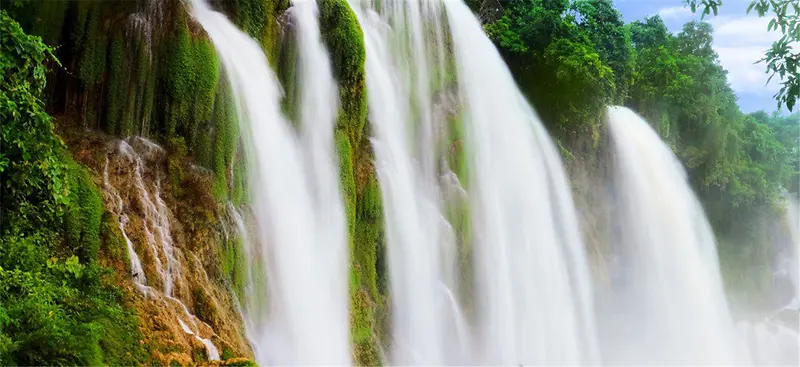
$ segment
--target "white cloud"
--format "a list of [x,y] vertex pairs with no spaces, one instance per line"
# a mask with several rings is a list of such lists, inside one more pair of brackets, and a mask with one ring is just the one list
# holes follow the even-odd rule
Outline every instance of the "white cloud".
[[[729,15],[706,16],[704,20],[710,22],[714,29],[714,49],[719,55],[722,66],[729,72],[728,79],[733,90],[739,94],[774,95],[779,89],[779,81],[775,78],[766,86],[769,75],[765,73],[765,64],[756,62],[764,57],[764,52],[771,47],[772,43],[780,37],[780,33],[773,31],[768,33],[767,28],[770,18],[760,18],[754,15],[742,15],[733,16]],[[675,29],[677,34],[685,22],[693,19],[700,20],[699,14],[693,14],[688,7],[677,6],[659,9],[658,13],[671,29]]]
[[708,19],[714,28],[714,49],[719,54],[720,62],[725,69],[729,71],[728,78],[733,90],[739,93],[764,95],[774,95],[780,88],[777,78],[765,85],[769,75],[765,73],[765,65],[757,61],[764,57],[764,52],[771,47],[772,43],[781,36],[778,32],[767,32],[768,19],[751,15],[736,17],[719,17]]
[[675,7],[663,8],[658,11],[658,15],[660,15],[662,19],[667,20],[679,19],[692,17],[693,14],[689,8],[682,6],[677,6]]

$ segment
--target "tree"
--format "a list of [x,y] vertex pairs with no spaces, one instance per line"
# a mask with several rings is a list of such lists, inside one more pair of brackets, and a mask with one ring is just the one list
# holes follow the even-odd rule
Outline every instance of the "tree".
[[[521,89],[536,108],[545,123],[557,137],[573,147],[592,147],[598,142],[598,116],[605,114],[605,107],[624,97],[617,97],[616,79],[623,84],[623,90],[629,84],[630,54],[616,54],[615,46],[630,49],[619,15],[608,2],[594,6],[590,1],[573,7],[568,0],[522,0],[511,2],[505,2],[502,16],[484,25],[487,33],[497,46],[513,73]],[[612,62],[619,71],[620,77],[609,67]],[[611,25],[600,24],[607,19],[616,19]],[[599,46],[594,42],[604,42],[604,46]]]
[[[770,75],[768,82],[777,75],[781,80],[781,89],[775,95],[779,109],[784,104],[791,112],[800,96],[800,51],[791,46],[800,42],[800,3],[795,0],[753,0],[747,8],[748,15],[754,9],[759,17],[773,16],[768,25],[768,31],[780,29],[782,37],[773,43],[772,47],[765,53],[765,57],[758,61],[765,62],[767,71]],[[703,6],[703,16],[712,13],[716,15],[718,11],[718,7],[723,4],[721,0],[684,0],[694,13],[699,6]]]
[[615,103],[622,103],[627,97],[632,78],[633,60],[633,51],[630,38],[630,30],[626,27],[621,14],[613,5],[610,0],[580,0],[572,3],[571,8],[576,14],[575,18],[578,26],[587,34],[602,62],[614,72],[615,94]]

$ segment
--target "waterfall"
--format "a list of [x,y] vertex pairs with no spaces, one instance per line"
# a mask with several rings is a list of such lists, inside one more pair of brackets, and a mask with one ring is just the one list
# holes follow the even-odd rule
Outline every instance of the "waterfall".
[[784,215],[784,219],[787,223],[787,228],[791,245],[778,256],[784,256],[780,264],[780,270],[785,271],[792,285],[794,293],[791,298],[790,302],[783,308],[787,309],[800,310],[800,205],[798,205],[798,198],[797,194],[786,195],[785,201],[786,205],[786,211]]
[[[118,150],[121,157],[128,159],[134,169],[134,179],[133,184],[138,194],[139,205],[143,209],[145,218],[144,229],[152,255],[155,261],[157,272],[162,283],[163,291],[166,296],[173,296],[174,279],[181,277],[179,264],[175,257],[169,219],[170,213],[160,196],[160,179],[156,178],[155,193],[152,199],[143,179],[144,161],[132,146],[123,140],[119,142]],[[134,137],[130,140],[139,146],[146,156],[163,155],[164,153],[162,148],[143,138]]]
[[[383,196],[392,301],[392,364],[579,364],[597,361],[592,298],[586,261],[568,184],[556,150],[531,107],[523,99],[501,57],[465,4],[459,1],[381,1],[378,12],[370,1],[350,0],[365,35],[367,84],[377,172]],[[433,113],[435,90],[441,92],[453,85],[447,63],[454,63],[459,106],[467,133],[466,146],[470,176],[467,191],[463,191],[455,175],[437,164],[443,121]],[[461,190],[472,205],[472,269],[454,269],[457,254],[452,229],[442,212],[443,193],[453,194]],[[476,294],[453,296],[461,279],[454,272],[474,272]],[[473,298],[475,311],[462,313],[458,299]],[[464,314],[475,313],[474,328],[470,328]]]
[[475,245],[475,266],[480,362],[492,364],[585,364],[597,362],[592,296],[587,264],[568,183],[556,149],[535,113],[525,100],[498,52],[482,31],[480,23],[463,2],[445,0],[457,69],[457,81],[464,110],[471,184],[470,189]]
[[796,194],[788,194],[784,195],[785,210],[780,219],[780,230],[784,236],[778,236],[778,240],[775,244],[775,258],[773,278],[773,285],[778,301],[767,315],[760,317],[754,321],[741,321],[737,324],[749,346],[754,361],[757,365],[770,366],[776,365],[795,366],[800,365],[800,325],[797,318],[800,314],[800,288],[798,274],[800,243],[800,220]]
[[[458,332],[454,327],[448,328],[448,317],[458,317],[458,305],[451,302],[448,280],[455,277],[445,273],[443,262],[455,260],[442,258],[443,252],[455,245],[445,231],[449,226],[444,219],[440,206],[440,196],[436,173],[435,141],[432,107],[433,95],[430,78],[443,75],[442,64],[435,61],[444,59],[442,38],[425,39],[427,29],[436,29],[441,36],[440,20],[443,14],[439,2],[387,1],[382,3],[382,13],[378,13],[368,1],[350,0],[350,4],[364,32],[366,52],[366,78],[376,170],[382,193],[389,267],[392,310],[392,341],[389,362],[398,365],[422,364],[467,363],[462,359],[467,350],[447,350],[446,342],[456,339]],[[457,320],[456,325],[464,323]]]
[[159,162],[165,155],[163,148],[142,137],[131,137],[125,140],[118,141],[114,147],[114,159],[119,159],[126,169],[132,168],[132,175],[126,183],[129,191],[134,193],[137,206],[141,213],[144,235],[161,287],[148,285],[144,267],[133,243],[129,236],[127,228],[130,218],[119,188],[114,186],[110,177],[111,158],[107,157],[103,173],[105,195],[113,214],[118,217],[118,226],[125,241],[131,268],[131,274],[135,287],[144,295],[162,302],[171,309],[170,302],[176,303],[179,315],[175,316],[182,329],[204,345],[209,360],[219,360],[220,356],[218,350],[211,340],[200,335],[197,319],[180,299],[174,296],[176,282],[181,280],[181,266],[172,236],[170,222],[172,214],[163,199],[161,193],[160,170],[154,169],[155,182],[151,189],[146,182],[147,162]]
[[671,150],[645,121],[627,108],[611,107],[608,111],[608,122],[616,159],[614,176],[620,233],[615,249],[622,266],[622,282],[612,290],[618,303],[610,306],[610,313],[623,316],[604,330],[603,339],[616,344],[621,350],[612,349],[607,356],[612,363],[706,364],[729,365],[749,362],[749,358],[738,343],[722,285],[713,233],[701,207],[688,183],[686,172]]
[[[251,230],[249,230],[244,218],[246,217],[234,205],[228,204],[228,213],[236,231],[235,235],[238,236],[240,246],[242,250],[244,259],[249,259],[245,267],[244,265],[245,274],[243,294],[234,296],[233,299],[238,312],[243,319],[246,337],[253,349],[255,355],[261,355],[261,351],[253,334],[255,327],[254,323],[261,321],[250,315],[256,314],[263,304],[262,298],[266,298],[265,293],[262,289],[255,288],[259,285],[266,285],[265,281],[258,280],[254,271],[264,265],[257,262],[260,257],[250,238]],[[256,292],[261,289],[263,292]]]
[[[202,0],[191,2],[191,15],[203,26],[217,49],[231,85],[248,159],[248,182],[259,250],[247,265],[264,274],[268,294],[265,307],[250,307],[244,312],[252,328],[248,333],[255,347],[257,364],[349,364],[351,359],[349,344],[349,319],[347,311],[347,247],[342,228],[341,198],[335,183],[330,182],[332,176],[338,178],[328,141],[314,148],[321,150],[304,155],[303,143],[312,143],[330,136],[330,132],[319,132],[311,130],[331,128],[331,85],[324,85],[320,91],[304,90],[304,104],[324,103],[318,112],[304,109],[305,122],[320,125],[310,126],[304,142],[296,136],[289,121],[281,115],[279,105],[281,93],[278,83],[260,46],[237,28],[223,15],[210,9]],[[319,65],[329,63],[322,52],[314,20],[316,8],[311,4],[303,4],[296,8],[299,23],[310,22],[299,26],[302,38],[309,43],[301,45],[303,78],[323,78],[330,84],[329,69]],[[252,305],[258,305],[260,300],[245,300]]]
[[119,193],[110,182],[108,169],[110,160],[106,157],[103,174],[106,199],[114,204],[110,208],[112,213],[118,217],[118,226],[125,241],[126,247],[131,269],[131,275],[135,284],[140,291],[144,290],[147,282],[146,276],[139,257],[132,242],[127,234],[126,228],[129,218],[125,212],[123,201]]
[[[350,364],[349,326],[348,269],[349,248],[345,210],[339,183],[340,178],[334,145],[334,130],[338,104],[338,89],[333,77],[330,60],[322,42],[319,27],[317,1],[292,0],[292,8],[296,26],[298,49],[298,77],[302,147],[306,155],[307,177],[313,208],[317,239],[308,253],[298,253],[297,256],[315,258],[319,278],[313,279],[311,292],[324,294],[323,298],[307,298],[297,301],[296,307],[309,307],[305,302],[324,302],[324,310],[308,310],[321,316],[310,326],[309,333],[328,333],[320,341],[327,348],[319,362],[341,364]],[[292,277],[305,276],[305,273],[296,272]],[[314,349],[302,349],[301,353],[309,353]],[[321,348],[312,344],[308,348]],[[286,286],[295,287],[294,282]],[[289,242],[284,246],[293,246]]]

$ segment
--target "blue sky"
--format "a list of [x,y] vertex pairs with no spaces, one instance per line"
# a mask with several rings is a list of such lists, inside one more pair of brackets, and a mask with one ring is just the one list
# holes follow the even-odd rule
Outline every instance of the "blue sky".
[[[719,55],[722,66],[729,72],[728,79],[732,88],[739,98],[739,104],[744,113],[759,110],[774,111],[777,107],[773,96],[779,89],[779,83],[774,79],[770,84],[766,84],[768,77],[764,64],[753,64],[764,55],[764,51],[769,48],[772,42],[781,36],[778,32],[767,32],[768,18],[759,18],[753,14],[747,15],[746,10],[751,0],[724,0],[717,16],[708,16],[704,19],[714,26],[714,48]],[[638,20],[650,15],[660,14],[670,31],[678,33],[684,23],[693,19],[700,19],[700,11],[694,15],[684,4],[684,0],[614,0],[615,4],[627,22]]]

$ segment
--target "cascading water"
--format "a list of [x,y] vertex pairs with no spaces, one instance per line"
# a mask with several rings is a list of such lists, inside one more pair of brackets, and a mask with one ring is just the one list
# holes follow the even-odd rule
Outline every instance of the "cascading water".
[[474,250],[480,363],[499,364],[585,364],[598,362],[594,328],[593,303],[586,260],[568,183],[556,149],[533,110],[526,102],[497,50],[483,33],[479,21],[461,1],[445,1],[457,68],[457,81],[463,106],[469,156],[471,209],[475,246]]
[[798,276],[800,245],[800,214],[798,210],[796,194],[788,194],[784,196],[785,210],[778,226],[783,236],[776,236],[779,242],[774,244],[775,256],[773,279],[774,297],[777,301],[773,308],[764,315],[760,315],[755,321],[740,321],[737,325],[742,332],[751,351],[753,360],[756,364],[766,366],[775,366],[779,365],[792,366],[800,366],[800,325],[797,320],[800,315],[800,280]]
[[[319,278],[311,280],[318,283],[314,286],[328,289],[324,299],[306,298],[303,302],[327,301],[325,312],[313,327],[326,329],[328,339],[323,341],[328,349],[324,363],[350,363],[347,271],[349,246],[347,240],[345,210],[339,186],[339,175],[334,142],[334,130],[338,104],[338,89],[333,77],[330,61],[321,39],[316,1],[294,0],[292,8],[297,31],[298,53],[298,81],[300,92],[300,109],[299,114],[302,132],[301,141],[306,157],[306,170],[316,224],[317,237],[315,247],[310,249],[311,253],[297,254],[304,257],[311,256],[318,260],[315,267],[325,267],[318,270]],[[304,276],[300,273],[293,276]]]
[[[500,364],[577,364],[597,361],[592,300],[587,267],[566,178],[555,148],[529,105],[524,101],[503,61],[465,4],[458,1],[431,2],[381,1],[379,13],[366,1],[350,0],[365,35],[367,83],[377,169],[384,200],[392,302],[392,363],[406,364],[477,363]],[[455,253],[451,228],[442,216],[440,179],[436,175],[436,134],[442,122],[432,118],[432,85],[444,90],[447,73],[444,10],[446,6],[457,73],[457,85],[466,126],[470,176],[469,195],[475,244],[472,255],[477,288],[475,293],[477,336],[468,330],[453,292]],[[454,181],[452,172],[445,172],[442,181]]]
[[169,308],[178,310],[176,317],[182,329],[205,346],[208,360],[220,360],[220,354],[210,339],[201,336],[197,318],[193,315],[182,301],[173,295],[175,285],[181,278],[180,266],[173,240],[170,225],[171,212],[161,197],[160,173],[156,169],[154,186],[151,190],[145,182],[146,160],[157,161],[166,154],[162,148],[146,139],[138,137],[133,137],[119,141],[114,148],[116,154],[115,159],[120,159],[125,167],[133,167],[132,180],[127,183],[133,192],[141,212],[144,235],[162,289],[148,285],[144,267],[128,234],[127,225],[130,220],[118,188],[112,184],[109,172],[110,160],[107,156],[103,174],[106,197],[111,203],[112,212],[118,216],[118,224],[127,248],[131,267],[131,275],[137,289],[145,295],[161,302]]
[[782,273],[781,275],[789,280],[793,292],[788,303],[782,308],[787,309],[800,311],[800,208],[797,194],[788,194],[784,199],[786,206],[783,220],[786,222],[786,229],[790,243],[788,246],[778,253],[779,258],[778,271]]
[[141,261],[136,251],[132,242],[127,234],[126,225],[130,218],[125,214],[123,201],[118,192],[110,182],[108,168],[110,159],[106,158],[103,175],[104,179],[104,187],[107,199],[113,203],[113,206],[110,206],[112,213],[118,217],[118,226],[126,243],[126,247],[131,268],[131,275],[135,284],[139,290],[144,290],[147,282],[146,276],[142,266]]
[[[440,78],[444,71],[436,69],[436,55],[440,61],[444,59],[441,38],[436,45],[424,39],[426,26],[441,31],[440,20],[442,16],[441,6],[438,2],[388,1],[382,3],[382,14],[377,13],[369,1],[349,0],[364,32],[366,52],[366,74],[370,119],[374,130],[372,140],[376,158],[376,168],[383,198],[390,277],[392,309],[392,340],[390,362],[398,365],[421,364],[465,363],[466,346],[448,348],[447,341],[459,339],[457,329],[448,326],[448,318],[458,317],[458,306],[452,300],[449,281],[455,277],[445,273],[443,262],[455,260],[442,258],[443,251],[453,246],[452,237],[446,235],[447,224],[442,214],[437,183],[432,105],[433,95],[429,80],[437,72]],[[456,319],[455,325],[464,323]]]
[[646,122],[627,108],[611,107],[608,111],[608,121],[616,159],[614,176],[620,233],[615,250],[620,260],[622,282],[611,286],[616,303],[608,305],[609,316],[616,315],[615,322],[604,328],[602,340],[606,341],[606,361],[612,363],[654,363],[672,365],[728,365],[750,362],[735,331],[723,289],[712,230],[687,181],[686,173],[675,155]]
[[[169,210],[163,202],[160,193],[160,180],[156,179],[155,192],[152,199],[143,179],[144,162],[135,149],[125,141],[120,141],[118,150],[120,155],[130,161],[134,167],[134,185],[138,194],[139,206],[143,208],[145,220],[144,229],[156,266],[157,271],[162,284],[164,294],[170,298],[173,294],[174,280],[180,277],[180,271],[179,264],[175,257],[173,243],[169,221]],[[130,138],[143,150],[145,155],[151,156],[164,153],[162,148],[142,138]]]
[[[301,146],[290,124],[279,112],[280,91],[279,85],[259,45],[239,30],[223,15],[213,11],[201,0],[191,2],[191,14],[208,33],[219,54],[230,82],[247,151],[252,210],[257,224],[259,250],[249,265],[266,274],[268,294],[266,307],[260,306],[260,300],[246,300],[245,317],[250,328],[248,332],[259,364],[349,364],[351,359],[349,344],[349,319],[347,311],[347,249],[340,221],[344,216],[342,212],[335,213],[341,202],[337,186],[329,180],[336,176],[329,142],[322,142],[308,158],[313,168],[307,167]],[[320,57],[319,35],[308,34],[318,32],[313,24],[301,24],[299,28],[308,44],[302,45],[306,78],[329,78],[317,63],[328,63]],[[306,90],[304,103],[323,103],[330,108],[330,85],[321,91]],[[317,129],[331,128],[330,111],[322,109],[302,117],[314,120]],[[315,6],[304,4],[297,8],[299,22],[305,22],[315,15]],[[330,136],[329,132],[317,134],[309,129],[309,142]],[[328,215],[321,220],[318,215]]]
[[[245,334],[250,341],[255,354],[259,356],[259,347],[255,342],[255,336],[251,334],[255,327],[253,324],[255,318],[249,317],[250,309],[257,313],[264,303],[258,302],[266,297],[265,292],[261,289],[256,288],[256,285],[262,285],[267,283],[256,279],[254,269],[263,265],[257,262],[261,257],[257,253],[250,238],[251,231],[248,228],[245,222],[244,216],[234,205],[228,204],[228,212],[236,232],[234,235],[238,237],[240,247],[241,247],[244,259],[250,259],[244,269],[245,270],[243,287],[243,294],[232,297],[240,314],[245,324]],[[239,300],[241,298],[244,302],[244,308]]]

